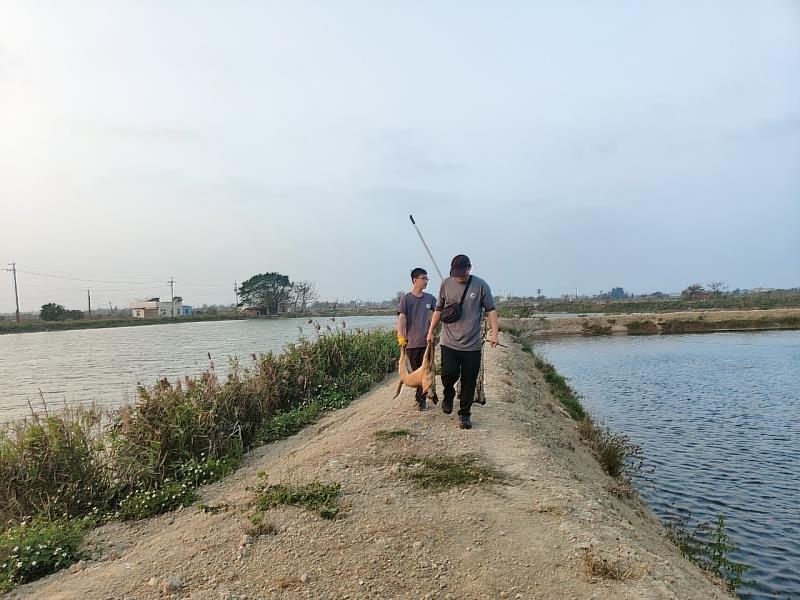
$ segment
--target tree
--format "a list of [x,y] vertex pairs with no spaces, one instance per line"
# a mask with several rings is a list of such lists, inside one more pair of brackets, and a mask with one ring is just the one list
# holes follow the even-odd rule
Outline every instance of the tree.
[[239,296],[244,303],[263,305],[268,314],[277,314],[281,304],[289,302],[291,298],[292,286],[288,276],[275,272],[254,275],[239,286]]
[[722,290],[726,287],[723,281],[716,281],[708,283],[708,287],[710,291],[716,295],[722,294]]
[[293,293],[295,310],[297,310],[298,303],[300,306],[300,313],[305,312],[306,307],[314,303],[317,299],[317,291],[314,283],[310,281],[301,281],[293,285]]
[[54,303],[49,303],[41,306],[40,319],[46,321],[52,321],[75,320],[83,319],[84,315],[82,311],[78,310],[66,310],[64,306]]
[[681,292],[682,297],[686,299],[696,299],[700,298],[707,293],[704,287],[700,283],[696,283],[689,286]]

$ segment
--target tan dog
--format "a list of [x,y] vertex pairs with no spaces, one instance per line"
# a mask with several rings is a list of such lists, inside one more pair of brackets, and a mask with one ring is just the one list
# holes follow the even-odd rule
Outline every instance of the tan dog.
[[434,404],[438,404],[438,397],[436,393],[435,382],[434,353],[432,344],[428,344],[423,356],[422,365],[417,369],[411,372],[407,371],[407,362],[405,346],[401,346],[401,352],[398,369],[400,379],[394,399],[399,395],[403,385],[414,388],[421,389],[427,399],[431,400]]

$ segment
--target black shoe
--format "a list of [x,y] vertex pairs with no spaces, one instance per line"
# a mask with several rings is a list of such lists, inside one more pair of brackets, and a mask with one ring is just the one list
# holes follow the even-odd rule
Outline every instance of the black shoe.
[[471,421],[469,416],[462,415],[461,417],[460,415],[460,422],[459,427],[462,429],[471,429],[472,427]]
[[450,414],[452,413],[453,405],[453,399],[444,398],[442,402],[442,410],[444,414]]

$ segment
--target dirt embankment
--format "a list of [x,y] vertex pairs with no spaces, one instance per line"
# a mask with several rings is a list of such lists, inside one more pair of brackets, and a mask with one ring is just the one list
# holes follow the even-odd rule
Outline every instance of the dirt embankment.
[[649,313],[617,314],[598,317],[594,316],[562,318],[533,317],[525,318],[501,318],[501,326],[507,330],[539,336],[554,335],[614,335],[618,334],[643,335],[748,330],[800,329],[800,308],[753,310],[741,311],[692,311],[669,313]]
[[[487,349],[487,405],[473,408],[474,430],[458,430],[456,415],[446,416],[437,408],[417,413],[411,389],[393,401],[393,377],[345,409],[332,413],[296,437],[252,451],[236,474],[202,490],[203,502],[216,510],[192,507],[143,522],[105,525],[90,536],[98,557],[73,573],[66,571],[17,589],[8,596],[47,599],[127,599],[184,598],[196,600],[290,598],[339,599],[373,598],[654,599],[728,598],[664,538],[660,526],[638,499],[625,497],[614,480],[606,476],[580,440],[575,427],[549,393],[531,358],[517,349]],[[299,507],[284,506],[266,511],[263,536],[248,531],[260,471],[273,483],[305,484],[314,481],[342,484],[338,516],[330,521]],[[439,491],[418,487],[405,474],[423,457],[469,456],[506,474],[506,482],[449,487]],[[376,431],[406,429],[409,435],[380,439]]]

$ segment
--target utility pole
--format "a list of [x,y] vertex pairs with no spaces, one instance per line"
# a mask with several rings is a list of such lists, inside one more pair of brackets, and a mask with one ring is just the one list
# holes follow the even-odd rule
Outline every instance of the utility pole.
[[90,291],[91,290],[87,289],[88,310],[88,318],[91,318],[91,300]]
[[20,324],[20,316],[18,294],[18,289],[17,284],[15,263],[7,263],[11,265],[11,269],[5,269],[3,270],[10,271],[13,273],[14,288],[15,292],[16,312],[16,322]]
[[171,315],[174,319],[175,314],[174,313],[174,277],[170,277],[172,278],[167,282],[170,286],[171,290]]
[[238,294],[239,292],[237,283],[235,280],[234,285],[234,290],[236,302],[235,303],[235,308],[238,307],[239,301],[238,297],[239,298]]

